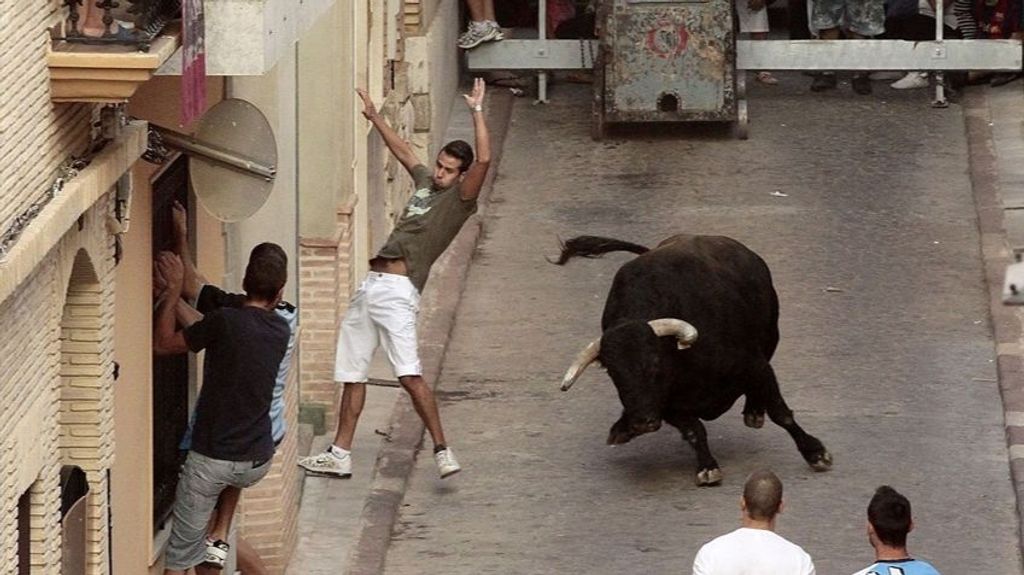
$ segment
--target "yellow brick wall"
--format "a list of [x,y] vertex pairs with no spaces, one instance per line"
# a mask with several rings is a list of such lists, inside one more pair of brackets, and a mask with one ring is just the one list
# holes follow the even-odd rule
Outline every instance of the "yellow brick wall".
[[352,205],[339,210],[335,237],[329,238],[305,238],[300,241],[300,322],[302,326],[301,338],[300,373],[301,402],[322,405],[327,409],[326,420],[328,428],[335,426],[340,387],[333,381],[336,341],[342,315],[347,308],[355,281],[351,265],[353,224]]
[[[77,464],[85,469],[90,485],[87,516],[88,574],[106,574],[107,527],[106,470],[113,458],[112,399],[112,340],[113,284],[112,239],[104,225],[110,210],[109,195],[102,198],[65,236],[22,285],[0,305],[0,322],[5,334],[0,361],[0,434],[5,440],[0,456],[0,469],[11,470],[0,477],[0,573],[13,573],[17,564],[17,501],[26,490],[31,490],[32,522],[31,573],[60,574],[60,504],[59,475],[61,464]],[[93,329],[81,328],[88,323]]]
[[56,169],[70,153],[83,154],[89,135],[89,124],[93,106],[81,104],[51,104],[49,90],[49,71],[45,60],[49,37],[46,31],[64,13],[56,0],[3,0],[0,10],[0,94],[0,233],[8,228],[15,217],[40,198],[51,182]]

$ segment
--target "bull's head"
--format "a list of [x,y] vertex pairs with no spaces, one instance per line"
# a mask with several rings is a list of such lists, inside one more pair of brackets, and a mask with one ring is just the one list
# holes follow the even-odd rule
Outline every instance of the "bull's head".
[[659,337],[674,336],[679,349],[686,349],[697,339],[697,331],[691,324],[677,319],[665,318],[644,322],[627,322],[606,330],[601,337],[587,345],[579,354],[564,376],[561,387],[563,391],[568,390],[592,362],[599,361],[605,366],[615,385],[623,407],[623,415],[611,428],[608,439],[609,444],[625,443],[638,435],[659,429],[662,421],[662,409],[667,398],[668,386],[656,376],[663,353]]

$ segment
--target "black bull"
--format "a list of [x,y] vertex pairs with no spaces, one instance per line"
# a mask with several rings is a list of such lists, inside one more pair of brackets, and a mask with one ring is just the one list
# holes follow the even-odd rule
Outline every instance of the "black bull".
[[697,453],[697,485],[712,485],[721,482],[721,471],[708,446],[703,420],[713,420],[729,410],[740,396],[746,397],[743,413],[745,425],[756,428],[762,427],[765,413],[792,436],[800,453],[812,468],[821,472],[831,467],[832,457],[819,440],[803,431],[782,396],[770,361],[778,343],[778,300],[767,264],[755,253],[733,239],[720,236],[676,235],[661,242],[655,249],[610,238],[582,236],[566,241],[557,264],[562,265],[574,256],[595,257],[617,250],[640,254],[617,271],[604,308],[601,337],[585,348],[564,376],[562,390],[567,390],[590,363],[597,361],[605,367],[616,388],[623,407],[622,417],[610,428],[608,444],[622,444],[643,433],[658,430],[663,420],[676,427]]

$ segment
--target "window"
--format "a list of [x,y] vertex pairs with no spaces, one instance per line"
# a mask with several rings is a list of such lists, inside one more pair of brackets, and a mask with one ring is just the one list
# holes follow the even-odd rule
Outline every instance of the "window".
[[[170,514],[174,499],[179,470],[184,461],[184,453],[178,448],[187,427],[189,410],[190,372],[188,354],[174,356],[154,356],[152,380],[153,462],[153,493],[154,525],[156,530],[160,530]],[[173,228],[171,207],[176,200],[188,208],[188,161],[186,156],[181,155],[167,166],[152,184],[152,202],[153,218],[152,241],[154,255],[162,250],[170,250],[173,246]]]

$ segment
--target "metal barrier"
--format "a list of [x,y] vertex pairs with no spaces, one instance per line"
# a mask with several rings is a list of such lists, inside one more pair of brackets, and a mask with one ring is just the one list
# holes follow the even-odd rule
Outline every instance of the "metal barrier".
[[[936,2],[936,40],[924,42],[893,40],[737,40],[736,70],[894,70],[917,71],[976,70],[983,71],[1019,71],[1024,69],[1024,44],[1019,40],[947,40],[942,38],[943,2]],[[538,39],[511,39],[481,45],[467,52],[467,64],[470,71],[505,70],[525,70],[538,71],[538,102],[547,102],[547,73],[551,71],[590,69],[594,67],[599,40],[548,40],[546,28],[546,0],[538,0]],[[938,82],[935,104],[942,105],[945,101],[942,82]]]

